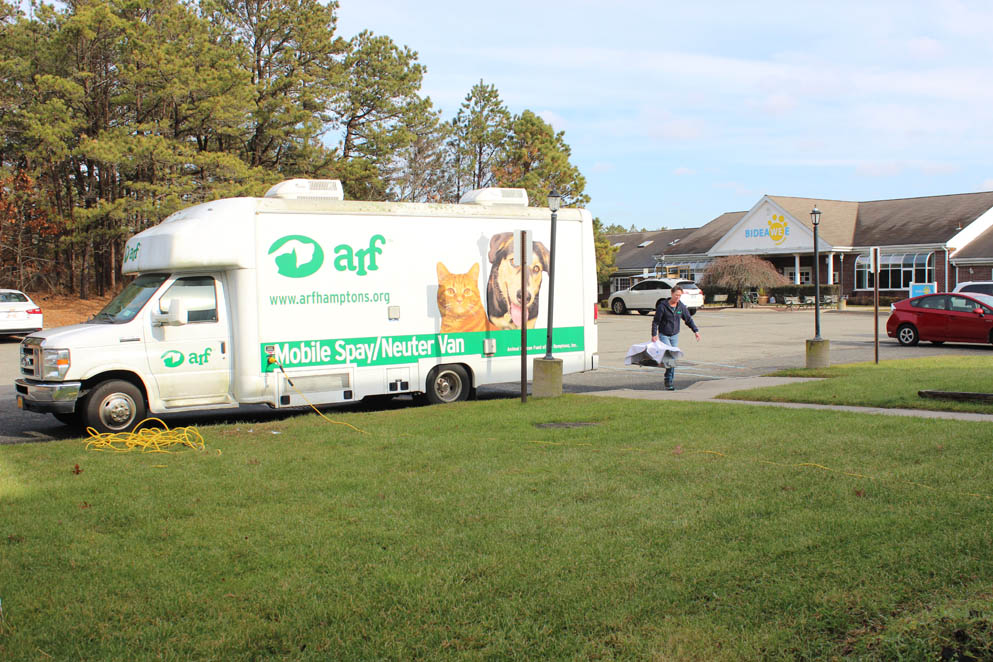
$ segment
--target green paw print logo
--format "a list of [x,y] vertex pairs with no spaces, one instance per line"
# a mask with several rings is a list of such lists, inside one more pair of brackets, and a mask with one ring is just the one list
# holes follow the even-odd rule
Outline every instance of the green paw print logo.
[[163,353],[161,356],[162,360],[166,368],[174,368],[180,366],[184,361],[184,356],[181,352],[174,350],[170,350]]
[[273,256],[279,274],[291,278],[304,278],[317,272],[324,263],[324,253],[322,248],[314,239],[301,235],[287,235],[275,241],[269,249],[268,254]]

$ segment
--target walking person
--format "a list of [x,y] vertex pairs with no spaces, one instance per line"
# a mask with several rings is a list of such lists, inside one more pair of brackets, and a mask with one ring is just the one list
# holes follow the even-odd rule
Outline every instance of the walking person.
[[[680,286],[676,285],[672,287],[669,300],[662,300],[658,302],[652,323],[652,341],[661,341],[673,347],[678,347],[678,337],[680,329],[680,320],[681,318],[694,333],[696,340],[700,340],[700,332],[686,306],[680,302],[683,290]],[[675,390],[674,382],[675,366],[667,367],[664,374],[665,390]]]

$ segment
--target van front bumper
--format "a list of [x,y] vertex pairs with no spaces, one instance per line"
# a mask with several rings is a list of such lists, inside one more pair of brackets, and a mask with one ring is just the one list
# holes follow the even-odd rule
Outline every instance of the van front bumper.
[[15,382],[15,391],[19,408],[40,413],[73,413],[81,388],[81,382],[60,382],[54,383],[38,382],[18,378]]

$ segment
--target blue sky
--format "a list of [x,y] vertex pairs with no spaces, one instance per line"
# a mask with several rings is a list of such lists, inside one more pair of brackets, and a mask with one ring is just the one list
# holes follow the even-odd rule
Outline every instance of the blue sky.
[[339,0],[339,34],[347,38],[366,28],[416,50],[427,71],[422,91],[451,119],[471,87],[481,79],[495,86],[511,112],[531,109],[562,132],[587,183],[591,212],[605,222],[649,228],[697,227],[728,211],[747,211],[765,194],[862,201],[993,190],[993,3],[986,1],[861,0],[720,2],[507,0],[486,4],[449,0]]

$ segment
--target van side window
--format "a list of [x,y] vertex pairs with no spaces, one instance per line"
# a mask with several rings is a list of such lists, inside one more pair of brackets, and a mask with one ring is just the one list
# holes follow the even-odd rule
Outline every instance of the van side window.
[[198,276],[196,277],[185,277],[177,279],[160,298],[159,305],[160,311],[164,313],[168,312],[171,300],[178,298],[186,302],[189,323],[218,322],[216,290],[214,278],[207,276]]

